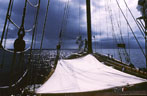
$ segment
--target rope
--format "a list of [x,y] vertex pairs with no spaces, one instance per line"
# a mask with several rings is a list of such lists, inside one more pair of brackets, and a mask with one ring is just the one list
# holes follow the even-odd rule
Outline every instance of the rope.
[[8,17],[9,21],[17,28],[20,29],[20,28],[16,23],[15,24],[13,20]]
[[[122,30],[121,30],[120,11],[119,11],[119,21],[116,19],[117,20],[117,25],[119,29],[119,32],[120,32],[120,42],[122,42],[123,44],[125,44],[124,39],[123,39]],[[126,48],[123,48],[124,50],[123,51],[124,51],[123,53],[124,53],[124,55],[126,57],[125,59],[128,63],[130,63],[130,58],[127,51]],[[120,21],[120,23],[119,22]],[[120,53],[122,53],[120,52]],[[122,55],[120,54],[120,55]],[[120,49],[121,50],[121,49]]]
[[3,29],[3,31],[1,37],[0,46],[1,48],[4,37],[6,27],[7,23],[8,18],[7,20],[7,18],[9,14],[10,8],[12,4],[12,0],[10,0],[8,7],[7,14],[6,13],[5,23]]
[[[16,23],[15,24],[13,20],[8,17],[9,21],[17,28],[20,29],[20,28]],[[32,31],[35,27],[35,25],[33,25],[33,27],[29,29],[26,29],[23,31],[28,32]]]
[[23,80],[24,76],[25,78],[28,72],[28,70],[26,70],[22,76],[22,77],[19,78],[16,82],[9,86],[0,86],[0,89],[6,89],[17,86],[22,80]]
[[60,54],[61,45],[62,39],[62,35],[65,30],[65,27],[67,23],[68,13],[69,13],[67,9],[69,8],[69,0],[68,0],[64,8],[64,12],[62,20],[61,27],[59,35],[59,39],[58,44],[56,47],[58,48],[56,48],[57,50],[57,54],[55,59],[55,63],[54,66],[55,64],[54,68],[56,68],[56,64],[57,65]]
[[116,0],[118,6],[120,10],[126,21],[134,37],[137,42],[137,43],[139,46],[144,56],[146,57],[146,56],[143,49],[142,48],[138,40],[137,39],[137,38],[134,32],[127,19],[120,6],[118,2],[118,0]]
[[30,53],[32,53],[32,49],[34,40],[35,34],[37,23],[39,13],[40,5],[40,0],[39,1],[36,14],[34,26],[36,27],[34,28],[33,29],[32,40],[31,44],[31,48],[29,49],[31,49]]
[[[6,46],[6,44],[8,32],[10,23],[9,21],[8,24],[6,31],[5,39],[4,44],[4,49]],[[12,0],[12,4],[10,10],[10,14],[9,12],[10,16],[8,17],[11,17],[11,15],[13,7],[14,0]]]
[[[33,46],[34,42],[34,39],[36,35],[35,36],[36,30],[37,27],[36,26],[33,30],[32,38],[30,50],[30,54],[28,66],[29,70],[30,68],[29,64],[30,65],[31,65],[32,53]],[[34,25],[37,26],[38,22],[38,18],[40,6],[40,0],[38,1],[38,5],[35,19]],[[28,77],[27,82],[31,82],[28,80],[31,80],[32,76],[31,78],[29,78]],[[31,71],[30,74],[32,73]]]
[[36,7],[35,8],[39,6],[39,4],[35,4],[35,5],[30,2],[30,0],[27,0],[28,4],[32,6],[32,7]]
[[139,25],[140,26],[142,31],[145,32],[145,28],[144,30],[145,27],[140,19],[139,18],[139,22],[138,19],[136,19],[136,21]]
[[26,51],[30,50],[30,47],[29,47],[23,51],[21,51],[15,52],[10,50],[6,48],[2,49],[5,51],[12,53],[17,53],[18,54],[28,52]]
[[41,43],[40,48],[40,55],[41,53],[42,48],[44,37],[45,31],[47,19],[48,15],[48,11],[50,2],[50,0],[48,0],[47,8],[46,11],[44,23],[42,33]]
[[65,32],[65,29],[64,29],[67,23],[67,19],[66,18],[68,17],[67,13],[68,15],[68,11],[67,10],[69,6],[68,7],[69,3],[69,0],[68,0],[64,8],[64,12],[62,20],[61,29],[60,27],[61,32],[60,30],[61,34],[60,32],[62,38],[62,34],[64,30]]
[[[113,20],[114,21],[112,17],[113,13],[112,15],[112,9],[109,8],[111,7],[108,7],[109,11],[108,9],[110,16],[109,14],[110,18],[110,19],[112,27],[112,32],[113,40],[114,40],[117,45],[118,43],[115,33],[114,26]],[[122,61],[121,53],[120,52],[119,48],[117,48],[117,49],[119,56],[120,60]],[[110,2],[111,2],[111,1],[110,0]],[[115,56],[115,53],[114,54]]]
[[[108,30],[109,30],[108,25],[108,18],[109,18],[106,14],[106,25],[107,23],[106,27],[107,37],[107,39],[109,39]],[[105,11],[108,13],[107,3],[105,1]],[[109,57],[109,55],[110,51],[108,47],[107,51],[108,49],[108,53],[107,53]]]
[[[47,6],[45,14],[45,18],[42,32],[41,41],[39,55],[39,61],[40,63],[41,55],[41,54],[43,43],[45,31],[47,19],[48,17],[48,13],[50,2],[50,0],[48,0]],[[41,68],[42,66],[44,64],[41,64]],[[35,83],[34,85],[34,90],[35,88]]]
[[25,0],[25,5],[23,10],[22,21],[21,27],[25,28],[24,27],[24,24],[26,13],[27,1],[28,0]]
[[81,15],[80,12],[81,8],[80,7],[80,0],[79,1],[79,37],[81,34],[81,28],[80,15]]
[[[124,0],[124,2],[130,13],[138,27],[144,38],[144,36],[145,36],[142,31],[137,22],[133,14],[128,6],[127,2],[125,1],[127,0]],[[145,32],[145,31],[144,30],[144,32]]]

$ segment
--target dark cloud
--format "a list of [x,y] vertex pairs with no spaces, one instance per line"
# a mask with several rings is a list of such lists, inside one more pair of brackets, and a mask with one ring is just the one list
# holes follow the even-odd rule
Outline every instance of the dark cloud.
[[[68,11],[67,18],[65,18],[64,22],[62,25],[64,10],[66,3],[59,0],[50,0],[50,4],[49,8],[47,21],[45,31],[44,39],[43,48],[56,48],[56,46],[59,40],[59,34],[61,30],[62,29],[63,29],[62,38],[63,43],[63,48],[75,48],[78,46],[75,44],[76,38],[80,33],[83,37],[84,38],[82,39],[87,38],[86,26],[86,22],[82,20],[84,16],[86,20],[86,10],[82,10],[82,8],[79,8],[79,3],[80,1],[80,6],[86,4],[85,0],[74,0],[74,2],[75,3],[69,2],[69,6],[67,10],[66,9],[67,13]],[[41,4],[39,14],[38,21],[36,41],[37,45],[36,48],[39,48],[40,46],[41,39],[43,28],[47,3],[48,0],[41,0]],[[12,12],[12,16],[11,19],[19,26],[21,25],[21,21],[23,12],[24,4],[25,0],[14,0],[14,4]],[[33,27],[35,18],[36,10],[36,8],[34,8],[28,4],[27,7],[25,22],[25,29],[29,29]],[[107,36],[106,36],[102,39],[98,41],[100,42],[93,42],[93,47],[96,44],[100,45],[98,47],[99,49],[101,45],[102,48],[114,48],[114,45],[116,48],[116,44],[112,38],[107,38]],[[1,2],[0,7],[0,11],[3,10],[3,13],[0,13],[0,19],[4,20],[6,15],[8,3],[7,3],[2,4]],[[17,37],[17,35],[18,29],[12,25],[10,25],[14,27],[13,28],[9,30],[8,38],[16,39]],[[130,36],[131,47],[138,48],[135,40],[133,36]],[[30,33],[27,33],[25,38],[29,39],[31,43],[31,40],[32,32],[28,32]],[[104,37],[105,33],[103,32],[93,32],[93,35],[103,35]],[[99,5],[99,3],[95,4],[97,3],[92,2],[92,5],[98,7],[96,8],[101,8],[104,6]],[[34,4],[36,4],[38,0],[29,0]],[[140,40],[144,40],[140,37],[140,35],[141,34],[136,32]],[[123,39],[126,41],[129,39],[127,37]],[[82,26],[84,25],[86,27],[81,27],[82,24]],[[141,42],[142,45],[145,42]],[[4,25],[4,21],[2,22]],[[65,26],[65,22],[67,23]]]

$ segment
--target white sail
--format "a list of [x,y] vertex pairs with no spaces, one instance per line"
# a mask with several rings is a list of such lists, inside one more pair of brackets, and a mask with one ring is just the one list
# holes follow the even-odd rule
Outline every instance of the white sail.
[[89,55],[79,58],[75,59],[65,60],[59,60],[55,71],[51,77],[39,88],[36,91],[36,93],[40,94],[61,93],[72,93],[83,92],[96,91],[108,89],[120,86],[124,86],[130,84],[135,84],[143,82],[147,82],[147,80],[131,75],[124,73],[113,68],[105,65],[97,60],[95,57],[89,54]]

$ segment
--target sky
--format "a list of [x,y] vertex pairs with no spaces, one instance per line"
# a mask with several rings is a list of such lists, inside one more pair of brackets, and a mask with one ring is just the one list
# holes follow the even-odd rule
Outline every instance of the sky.
[[[50,4],[49,7],[47,20],[45,29],[45,33],[43,41],[43,48],[55,48],[59,41],[59,34],[61,29],[63,29],[62,36],[62,48],[65,49],[71,48],[72,49],[78,48],[78,45],[74,42],[76,42],[76,38],[81,35],[83,40],[87,38],[86,7],[86,0],[50,0]],[[117,5],[116,0],[91,0],[91,19],[93,48],[114,48],[115,45],[116,47],[116,43],[121,43],[124,41],[127,47],[135,48],[139,48],[135,40],[131,31],[127,25],[127,23]],[[40,48],[40,45],[43,28],[46,10],[47,8],[47,4],[48,0],[41,0],[40,10],[39,11],[38,22],[36,39],[34,48]],[[125,5],[124,0],[118,0],[119,3],[126,17],[141,45],[144,47],[144,39],[136,24],[128,10]],[[24,2],[26,0],[14,0],[13,8],[12,10],[11,19],[19,26],[21,25],[21,21],[23,12]],[[34,23],[35,21],[34,16],[35,18],[36,10],[37,8],[31,7],[28,2],[27,7],[26,16],[24,26],[26,30],[29,29],[33,28]],[[6,48],[13,48],[14,41],[18,38],[17,34],[18,30],[11,22],[8,28],[8,35],[6,41]],[[0,0],[0,38],[2,33],[4,24],[5,22],[6,14],[9,2],[9,0]],[[138,0],[126,0],[127,3],[129,7],[135,18],[140,17],[141,15],[137,8],[138,2]],[[26,48],[30,46],[32,38],[32,31],[26,33],[24,39],[26,43]],[[37,4],[38,0],[29,0],[33,5]],[[64,12],[67,12],[67,14],[63,20]],[[66,9],[65,7],[67,4],[68,8]],[[121,37],[122,35],[123,39],[122,41]]]

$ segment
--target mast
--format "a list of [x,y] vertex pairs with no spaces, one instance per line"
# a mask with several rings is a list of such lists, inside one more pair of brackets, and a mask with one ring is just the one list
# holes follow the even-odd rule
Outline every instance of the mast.
[[88,53],[93,53],[92,48],[92,39],[91,35],[92,37],[91,32],[91,13],[90,4],[90,0],[86,0],[86,4],[87,16],[87,31],[88,45]]

